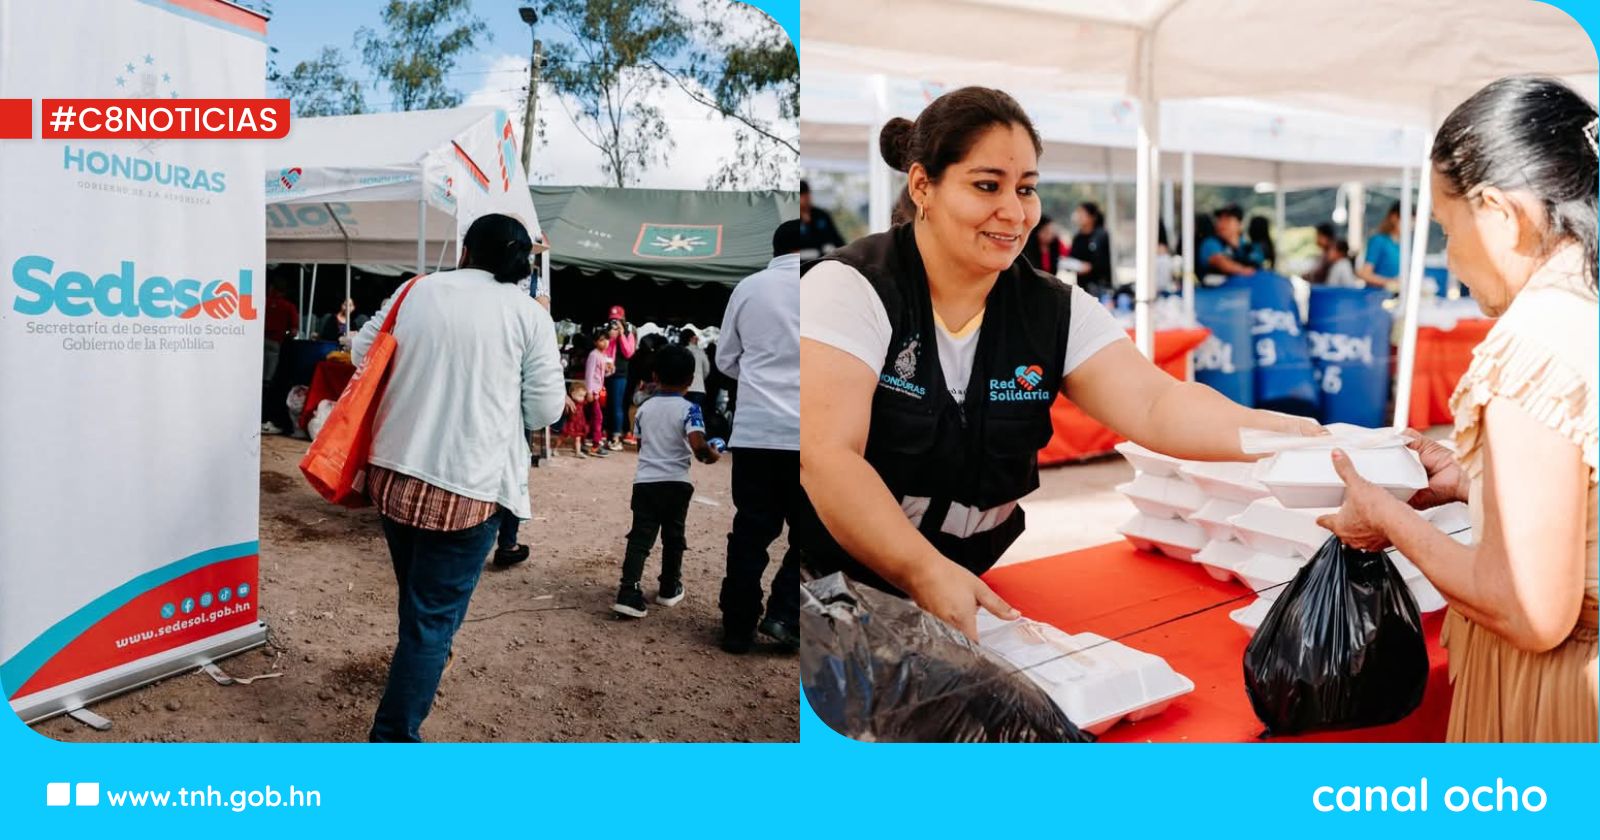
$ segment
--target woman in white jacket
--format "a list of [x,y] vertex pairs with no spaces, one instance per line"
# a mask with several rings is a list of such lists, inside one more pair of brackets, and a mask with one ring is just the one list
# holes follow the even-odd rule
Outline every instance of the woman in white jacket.
[[[415,280],[392,330],[397,347],[376,417],[367,489],[380,514],[398,584],[398,641],[370,737],[373,741],[417,741],[487,554],[495,540],[501,508],[523,519],[531,518],[528,489],[530,453],[525,430],[545,427],[560,416],[565,396],[552,318],[516,284],[529,275],[532,242],[524,225],[509,217],[492,213],[474,221],[464,239],[459,269],[431,274]],[[360,365],[394,303],[391,298],[355,339],[353,361]]]

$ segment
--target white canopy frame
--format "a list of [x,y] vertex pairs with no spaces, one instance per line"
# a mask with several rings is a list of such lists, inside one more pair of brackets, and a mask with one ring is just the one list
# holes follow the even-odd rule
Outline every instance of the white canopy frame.
[[[427,273],[430,243],[438,248],[440,268],[452,243],[458,248],[466,227],[482,214],[501,213],[521,220],[534,238],[539,258],[537,288],[548,289],[549,257],[517,149],[517,126],[498,108],[470,107],[454,109],[300,119],[288,139],[274,145],[267,173],[268,260],[312,263],[311,300],[315,297],[318,264],[345,264],[345,300],[350,299],[354,263],[402,264],[409,261],[407,251],[414,241],[414,268],[417,274]],[[310,308],[302,290],[302,312]],[[312,331],[308,314],[303,333]]]

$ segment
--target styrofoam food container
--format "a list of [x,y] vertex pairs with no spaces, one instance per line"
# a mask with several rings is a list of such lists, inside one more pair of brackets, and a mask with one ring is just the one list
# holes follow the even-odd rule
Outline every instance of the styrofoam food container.
[[1411,592],[1421,613],[1430,613],[1444,608],[1447,604],[1443,597],[1420,570],[1396,549],[1391,548],[1386,553]]
[[1116,489],[1131,501],[1141,513],[1160,518],[1186,518],[1205,503],[1205,496],[1197,487],[1176,477],[1163,477],[1141,472],[1132,481],[1119,485]]
[[1213,498],[1207,501],[1196,510],[1187,516],[1188,520],[1200,526],[1209,540],[1236,540],[1234,528],[1229,520],[1244,511],[1249,503],[1217,498]]
[[1298,555],[1309,560],[1332,534],[1316,524],[1316,518],[1334,509],[1286,509],[1273,499],[1262,499],[1251,503],[1245,511],[1230,520],[1240,540],[1255,550],[1268,554],[1280,556]]
[[1456,534],[1463,530],[1471,528],[1472,522],[1470,510],[1467,504],[1460,502],[1453,502],[1423,511],[1422,515],[1438,528],[1448,534]]
[[1263,595],[1244,607],[1232,611],[1229,615],[1231,619],[1242,627],[1252,636],[1259,628],[1274,604],[1274,600]]
[[1274,598],[1282,586],[1292,580],[1307,560],[1298,556],[1277,556],[1257,551],[1245,545],[1231,541],[1212,541],[1195,555],[1194,561],[1204,566],[1211,576],[1220,581],[1235,580],[1252,590]]
[[1308,560],[1297,556],[1285,557],[1256,552],[1234,573],[1251,591],[1277,593],[1283,586],[1291,581]]
[[[1288,449],[1258,463],[1253,474],[1283,506],[1290,508],[1339,507],[1343,502],[1346,487],[1333,467],[1330,449]],[[1419,490],[1427,487],[1427,476],[1416,453],[1404,447],[1381,447],[1367,450],[1352,450],[1347,453],[1358,474],[1405,502]]]
[[1137,514],[1117,529],[1139,550],[1158,552],[1177,559],[1191,561],[1194,555],[1205,543],[1205,536],[1200,526],[1177,519],[1161,519],[1141,513]]
[[1114,449],[1121,454],[1140,472],[1159,477],[1176,477],[1178,469],[1185,461],[1143,447],[1131,441],[1124,441],[1115,445]]
[[1201,489],[1209,498],[1245,503],[1271,495],[1271,491],[1252,477],[1255,464],[1242,462],[1186,462],[1178,469],[1181,476]]
[[1099,736],[1122,720],[1136,721],[1152,717],[1164,711],[1175,699],[1194,690],[1194,683],[1171,668],[1164,659],[1090,633],[1068,634],[1052,626],[1023,619],[980,634],[980,645],[1016,666],[1045,691],[1079,729]]
[[1236,570],[1242,567],[1255,552],[1249,547],[1233,540],[1211,540],[1195,555],[1193,561],[1203,566],[1212,578],[1224,582],[1238,579]]

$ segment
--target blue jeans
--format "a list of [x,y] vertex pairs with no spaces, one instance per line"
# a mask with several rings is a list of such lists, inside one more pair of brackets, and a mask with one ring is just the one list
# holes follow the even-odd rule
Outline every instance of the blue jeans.
[[398,591],[398,641],[390,667],[386,688],[369,735],[370,741],[421,741],[419,729],[431,708],[455,635],[465,615],[488,553],[499,528],[499,519],[493,516],[480,525],[457,531],[429,531],[400,524],[386,518],[381,519],[394,568]]
[[607,393],[607,434],[619,437],[628,431],[625,427],[626,417],[626,394],[628,378],[623,375],[607,377],[605,381],[605,386]]

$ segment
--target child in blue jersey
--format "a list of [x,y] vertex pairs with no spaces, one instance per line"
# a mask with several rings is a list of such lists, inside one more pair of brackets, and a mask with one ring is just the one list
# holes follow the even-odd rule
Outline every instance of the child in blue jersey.
[[658,387],[655,395],[640,406],[636,418],[640,447],[632,498],[633,524],[628,536],[620,586],[612,610],[621,615],[638,618],[648,614],[641,583],[645,562],[660,531],[662,542],[662,564],[656,603],[672,607],[685,598],[681,576],[682,558],[686,548],[685,523],[694,488],[690,480],[691,458],[710,464],[719,460],[719,453],[707,442],[701,409],[684,397],[695,376],[696,361],[686,348],[674,346],[661,349],[654,359],[653,378]]

